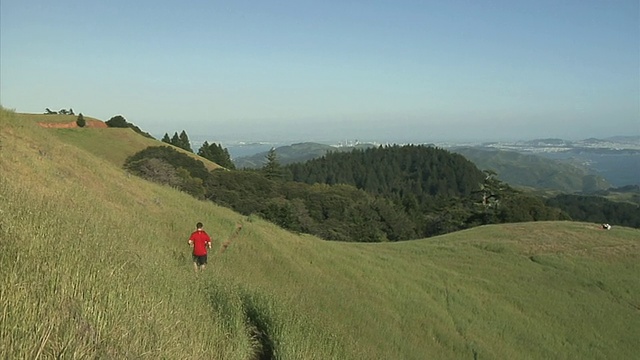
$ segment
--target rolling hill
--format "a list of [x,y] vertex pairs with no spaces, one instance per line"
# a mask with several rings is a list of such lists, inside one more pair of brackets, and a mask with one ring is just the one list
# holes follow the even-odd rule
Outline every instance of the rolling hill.
[[[284,165],[297,162],[303,162],[324,156],[328,152],[335,152],[350,151],[354,149],[360,149],[375,146],[371,144],[361,144],[354,146],[337,147],[324,144],[309,142],[304,142],[285,146],[281,146],[274,149],[280,164]],[[266,163],[268,151],[259,153],[249,156],[239,157],[232,160],[238,169],[246,168],[262,168]]]
[[476,164],[480,169],[491,170],[495,171],[501,180],[511,185],[542,190],[553,190],[567,193],[584,192],[592,192],[609,188],[611,185],[604,178],[584,168],[535,155],[523,154],[513,151],[484,149],[469,147],[457,147],[450,150],[464,156]]
[[[637,295],[640,291],[640,230],[620,227],[605,232],[595,224],[572,222],[546,222],[486,226],[438,237],[408,242],[372,244],[329,242],[288,232],[253,216],[246,216],[127,174],[117,160],[142,145],[126,132],[107,129],[45,129],[13,112],[1,110],[0,128],[0,295],[0,358],[287,359],[467,359],[634,358],[640,350],[640,303]],[[209,258],[209,268],[203,274],[194,275],[186,239],[197,221],[204,222],[216,245]]]
[[[472,147],[451,147],[449,151],[461,154],[476,164],[478,168],[485,170],[492,170],[496,172],[501,180],[517,187],[556,192],[574,193],[579,192],[590,192],[607,189],[612,186],[605,179],[586,168],[534,155],[523,154],[513,151],[484,149]],[[330,151],[351,151],[355,147],[336,147],[328,145],[315,143],[300,143],[287,146],[281,146],[274,149],[279,161],[282,165],[299,162],[303,162],[321,157]],[[237,168],[260,168],[265,165],[267,152],[262,152],[251,156],[239,157],[233,160]],[[357,148],[364,148],[374,146],[370,144],[361,144]]]
[[150,146],[168,146],[203,162],[209,170],[215,170],[221,166],[193,153],[163,142],[142,136],[129,128],[108,128],[105,122],[91,117],[85,117],[88,126],[84,128],[78,128],[75,123],[76,116],[70,115],[26,114],[14,114],[18,122],[30,124],[34,123],[43,128],[48,129],[51,134],[66,143],[90,152],[107,160],[116,166],[122,166],[128,157]]

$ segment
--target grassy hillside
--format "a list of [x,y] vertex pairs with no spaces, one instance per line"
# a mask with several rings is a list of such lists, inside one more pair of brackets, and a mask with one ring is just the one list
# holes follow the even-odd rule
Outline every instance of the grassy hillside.
[[[126,174],[97,141],[117,141],[82,129],[64,135],[41,127],[3,110],[0,128],[0,358],[333,359],[467,359],[632,358],[640,351],[640,298],[640,230],[614,227],[611,231],[600,230],[596,224],[560,222],[488,226],[439,237],[400,243],[366,244],[329,242],[289,233],[257,218],[246,218],[228,210]],[[198,220],[204,222],[215,243],[208,270],[199,276],[193,274],[186,238]]]
[[[44,123],[65,124],[75,123],[79,115],[48,114],[36,114],[20,113],[16,113],[15,116],[18,120],[23,121],[35,121]],[[91,117],[87,116],[83,114],[83,117],[88,124],[101,120]]]
[[[110,162],[116,166],[122,166],[128,157],[150,146],[169,146],[179,151],[187,154],[203,162],[210,171],[219,168],[220,166],[195,154],[162,142],[142,136],[131,129],[126,128],[49,128],[47,130],[64,142],[88,151],[97,156]],[[19,114],[15,114],[16,121],[40,124],[55,123],[66,123],[75,122],[76,116],[70,115]],[[88,121],[101,121],[90,117],[84,117]]]

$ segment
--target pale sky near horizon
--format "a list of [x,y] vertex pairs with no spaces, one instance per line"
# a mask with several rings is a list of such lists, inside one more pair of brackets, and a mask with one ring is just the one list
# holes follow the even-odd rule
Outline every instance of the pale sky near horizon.
[[185,130],[191,137],[206,135],[212,139],[313,141],[331,139],[353,139],[383,141],[420,141],[528,139],[546,137],[573,139],[619,135],[640,135],[640,9],[639,0],[441,1],[295,1],[291,0],[187,1],[159,0],[154,1],[4,0],[0,1],[0,104],[19,112],[42,113],[46,107],[56,110],[66,108],[104,120],[118,114],[154,135]]

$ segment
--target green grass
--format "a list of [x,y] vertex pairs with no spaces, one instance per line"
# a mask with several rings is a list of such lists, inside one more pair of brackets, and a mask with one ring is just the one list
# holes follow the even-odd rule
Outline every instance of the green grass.
[[[286,232],[258,218],[244,216],[126,174],[108,152],[111,147],[128,148],[116,136],[100,134],[100,129],[44,129],[3,109],[0,126],[0,358],[156,358],[259,359],[261,354],[280,359],[465,359],[634,358],[640,349],[637,339],[640,334],[640,230],[618,227],[606,232],[595,224],[560,222],[513,224],[481,227],[439,237],[400,243],[366,244],[327,242],[313,237]],[[197,277],[193,272],[186,238],[198,220],[203,222],[215,241],[206,272]],[[223,253],[221,247],[239,223],[244,226]]]

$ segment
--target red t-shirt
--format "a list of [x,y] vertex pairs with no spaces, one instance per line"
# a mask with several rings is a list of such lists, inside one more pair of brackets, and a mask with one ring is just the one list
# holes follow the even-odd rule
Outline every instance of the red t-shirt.
[[211,241],[209,235],[203,230],[196,230],[190,236],[189,240],[193,242],[193,255],[198,256],[202,256],[207,255],[207,246]]

